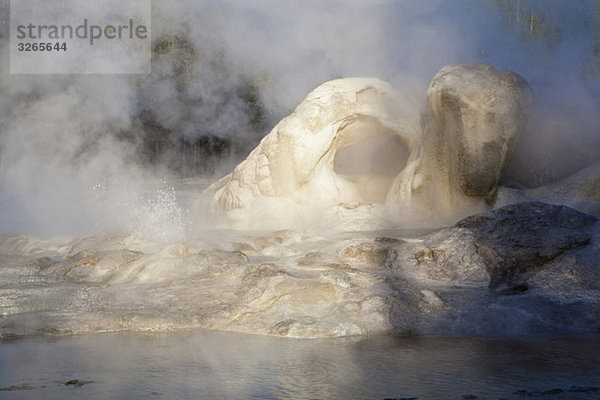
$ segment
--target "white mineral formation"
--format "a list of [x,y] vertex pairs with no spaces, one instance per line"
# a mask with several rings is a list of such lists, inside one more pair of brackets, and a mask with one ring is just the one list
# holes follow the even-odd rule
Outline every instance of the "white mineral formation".
[[[564,180],[537,189],[516,189],[499,186],[513,142],[524,126],[531,93],[525,82],[514,73],[497,71],[489,65],[468,65],[444,67],[434,78],[429,89],[424,124],[420,123],[421,110],[378,79],[347,79],[328,82],[313,91],[288,118],[284,118],[236,170],[207,189],[196,203],[194,210],[238,227],[262,229],[292,225],[294,230],[263,232],[206,230],[175,244],[134,231],[124,236],[109,234],[84,238],[43,240],[21,235],[0,235],[0,339],[43,334],[58,335],[120,331],[168,331],[203,328],[302,338],[313,338],[395,332],[430,335],[523,336],[535,334],[593,334],[600,331],[600,219],[566,207],[536,202],[522,202],[465,218],[453,226],[431,231],[406,229],[405,221],[420,218],[430,224],[445,223],[475,210],[533,199],[569,204],[600,214],[600,162]],[[318,229],[297,229],[307,222]]]
[[43,240],[19,235],[0,235],[0,340],[31,335],[63,335],[123,331],[172,331],[202,328],[301,338],[315,338],[396,332],[401,334],[522,336],[545,334],[595,334],[600,328],[600,222],[596,218],[562,206],[539,203],[521,203],[464,219],[456,225],[418,238],[405,236],[400,232],[355,232],[325,236],[288,231],[260,234],[248,233],[235,242],[222,241],[215,246],[200,240],[154,248],[143,241],[111,235],[80,238],[67,242]]
[[411,213],[448,222],[488,207],[495,199],[497,189],[517,137],[524,131],[531,99],[531,90],[524,80],[510,71],[498,71],[488,64],[447,65],[435,75],[429,87],[426,120],[419,151],[396,179],[387,199],[387,203],[397,205]]
[[[220,216],[237,227],[296,227],[310,221],[325,210],[341,203],[383,202],[394,176],[402,167],[408,153],[416,151],[419,139],[418,110],[406,109],[408,102],[402,103],[388,84],[378,79],[352,78],[330,81],[313,90],[293,113],[279,122],[252,153],[228,175],[210,187],[194,207],[200,216],[207,208],[213,216]],[[365,168],[366,176],[353,176],[357,163],[368,164]],[[357,157],[351,146],[361,141],[367,148]],[[338,160],[335,155],[344,147],[349,151]],[[383,160],[380,153],[389,158]],[[376,173],[368,175],[370,169]],[[371,162],[373,156],[378,162]]]
[[421,123],[421,108],[413,105],[408,97],[399,95],[388,84],[373,78],[340,79],[325,83],[310,93],[291,115],[283,119],[233,172],[210,187],[195,204],[195,219],[207,211],[213,217],[221,218],[239,228],[295,228],[311,222],[328,210],[330,215],[342,212],[333,210],[339,205],[344,209],[356,209],[358,205],[377,204],[403,221],[416,220],[428,225],[439,225],[485,207],[494,196],[515,137],[524,129],[531,93],[525,81],[512,72],[496,70],[491,66],[480,63],[445,67],[435,76],[428,91],[427,119],[424,127]]

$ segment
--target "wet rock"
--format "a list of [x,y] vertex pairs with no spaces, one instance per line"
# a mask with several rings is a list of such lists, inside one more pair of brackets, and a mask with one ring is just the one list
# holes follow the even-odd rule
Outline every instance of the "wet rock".
[[418,263],[422,263],[428,261],[434,261],[436,260],[436,256],[434,250],[428,247],[427,247],[417,253],[415,257]]
[[472,232],[462,228],[447,228],[426,236],[419,242],[407,244],[396,248],[397,258],[394,263],[394,270],[402,271],[403,274],[408,274],[412,279],[449,284],[457,286],[487,285],[489,281],[489,275],[475,245],[475,239]]
[[239,273],[248,263],[248,257],[240,251],[228,251],[217,249],[208,249],[192,251],[187,249],[181,253],[171,246],[156,254],[147,254],[126,249],[101,251],[95,250],[83,250],[67,258],[63,262],[50,263],[41,269],[41,274],[78,283],[99,284],[131,282],[157,282],[202,275],[215,276],[213,277]]
[[100,251],[82,250],[62,262],[53,264],[49,263],[43,266],[42,270],[44,274],[50,274],[63,277],[71,281],[77,282],[100,283],[108,282],[112,277],[116,275],[125,267],[142,257],[143,253],[126,250]]
[[421,293],[423,297],[423,301],[419,305],[419,310],[424,313],[429,314],[439,312],[443,310],[447,307],[446,303],[433,291],[428,289],[422,289]]
[[0,234],[0,250],[3,254],[20,253],[25,253],[30,252],[35,244],[38,240],[35,238],[29,236],[16,234],[6,234],[2,233],[4,234]]
[[23,384],[21,385],[15,385],[8,387],[0,388],[0,391],[7,391],[9,392],[27,390],[31,390],[34,388],[27,384]]
[[[345,233],[342,239],[296,233],[264,235],[271,244],[262,251],[282,251],[274,256],[253,256],[250,262],[244,253],[204,247],[169,246],[154,253],[137,253],[132,250],[82,250],[57,263],[59,256],[49,259],[13,255],[0,257],[0,311],[3,325],[0,338],[32,334],[56,335],[114,331],[170,331],[200,327],[279,336],[309,338],[386,333],[437,335],[499,335],[516,337],[541,334],[596,334],[600,326],[600,227],[594,218],[563,207],[537,203],[515,205],[465,219],[455,227],[442,229],[419,238],[411,237],[401,240],[385,237],[391,231],[381,231],[380,236],[363,232]],[[503,268],[514,274],[489,291],[490,276]],[[128,263],[128,254],[135,259]]]
[[417,400],[420,398],[416,397],[398,397],[394,398],[386,398],[383,400]]
[[239,274],[248,263],[248,257],[243,253],[239,251],[228,251],[216,249],[202,250],[185,260],[186,264],[191,264],[192,270],[197,269],[211,276],[215,276],[216,277],[229,274]]
[[293,325],[297,323],[297,321],[293,319],[289,319],[277,323],[275,324],[269,329],[269,333],[275,335],[284,336],[288,335]]
[[541,397],[548,396],[565,393],[564,389],[558,388],[553,388],[555,389],[543,390],[532,391],[524,390],[518,390],[513,393],[517,395],[517,396],[522,397]]
[[406,242],[404,240],[396,238],[392,238],[385,236],[381,236],[376,238],[375,239],[375,243],[381,245],[388,245],[386,246],[395,245],[399,245]]
[[389,267],[393,262],[396,256],[393,246],[384,241],[366,241],[360,243],[349,245],[340,252],[340,255],[343,259],[378,267]]
[[563,392],[565,391],[559,388],[556,388],[552,389],[546,390],[542,392],[542,395],[549,395],[565,393]]
[[535,273],[528,279],[528,283],[531,288],[537,292],[562,301],[572,302],[575,301],[595,301],[600,298],[600,270],[598,262],[600,259],[600,249],[589,248],[588,246],[572,253],[563,256],[555,260],[542,270]]
[[571,386],[571,388],[567,390],[569,391],[567,392],[580,393],[587,393],[600,392],[600,387],[595,387]]
[[265,263],[263,264],[250,266],[247,270],[247,274],[252,277],[261,277],[261,278],[277,276],[285,273],[282,269],[275,264],[269,263]]
[[[442,334],[446,332],[492,335],[500,331],[509,336],[529,335],[542,332],[596,332],[600,315],[600,278],[597,219],[564,207],[538,203],[524,203],[467,218],[452,228],[448,228],[396,247],[397,258],[392,269],[398,279],[391,279],[395,302],[391,319],[398,330]],[[411,294],[416,287],[420,289],[416,296]]]
[[31,264],[34,268],[38,268],[42,270],[49,267],[50,266],[56,262],[51,258],[49,257],[41,257],[31,262]]
[[483,259],[490,274],[490,288],[507,287],[514,287],[522,284],[526,273],[541,268],[567,251],[580,248],[590,243],[592,234],[591,229],[598,222],[596,218],[567,207],[535,202],[510,205],[488,213],[467,217],[456,224],[456,228],[463,228],[472,231],[476,239],[477,252]]
[[529,285],[525,283],[523,283],[508,288],[497,291],[498,295],[511,295],[520,294],[525,292],[529,289]]
[[76,379],[72,379],[74,380],[70,380],[64,383],[65,386],[76,387],[78,388],[83,386],[87,384],[94,383],[93,381],[87,381]]

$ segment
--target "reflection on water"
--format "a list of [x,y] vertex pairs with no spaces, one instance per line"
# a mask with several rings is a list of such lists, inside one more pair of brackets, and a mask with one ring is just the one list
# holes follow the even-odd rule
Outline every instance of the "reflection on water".
[[531,340],[375,337],[355,339],[297,340],[208,331],[197,331],[177,334],[126,334],[94,335],[54,339],[30,339],[0,343],[0,389],[1,399],[57,399],[154,398],[158,399],[191,398],[263,399],[268,398],[373,399],[396,398],[441,399],[512,399],[535,397],[546,399],[600,399],[600,367],[600,339],[541,339]]

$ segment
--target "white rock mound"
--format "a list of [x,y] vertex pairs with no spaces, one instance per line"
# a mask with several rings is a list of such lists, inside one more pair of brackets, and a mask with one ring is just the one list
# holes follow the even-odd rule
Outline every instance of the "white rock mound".
[[285,228],[302,226],[339,205],[352,208],[362,204],[380,204],[393,217],[421,222],[426,225],[445,224],[470,213],[485,209],[494,196],[515,138],[524,128],[531,96],[529,88],[525,81],[512,72],[495,70],[492,66],[483,64],[468,64],[444,67],[434,78],[429,88],[425,125],[421,124],[421,108],[412,104],[410,96],[401,96],[386,83],[374,78],[340,79],[325,83],[310,93],[291,115],[283,119],[233,172],[210,187],[194,205],[195,220],[208,213],[210,217],[224,220],[238,228]]
[[519,76],[509,71],[499,71],[487,64],[447,65],[435,75],[427,91],[427,113],[419,151],[396,179],[387,199],[388,204],[398,205],[409,214],[418,214],[428,219],[445,220],[449,224],[458,218],[487,208],[494,202],[498,186],[517,138],[524,131],[532,96],[528,84]]
[[126,237],[106,235],[53,243],[18,235],[0,235],[0,340],[31,335],[63,335],[125,331],[152,331],[163,332],[203,328],[300,338],[316,338],[389,333],[428,335],[509,336],[595,334],[600,330],[600,220],[565,207],[539,203],[522,203],[464,219],[457,224],[421,237],[388,236],[387,232],[357,232],[331,235],[305,234],[289,231],[241,235],[241,241],[220,243],[216,247],[200,240],[144,251]]
[[[211,186],[195,206],[197,216],[207,209],[214,216],[220,216],[240,227],[278,228],[296,226],[309,222],[325,210],[341,203],[383,202],[394,177],[404,166],[408,156],[416,151],[420,134],[418,109],[410,109],[409,102],[399,98],[388,83],[373,78],[352,78],[330,81],[313,90],[293,113],[278,123],[253,152],[227,176]],[[362,148],[352,148],[357,142]],[[338,150],[344,150],[337,159]]]

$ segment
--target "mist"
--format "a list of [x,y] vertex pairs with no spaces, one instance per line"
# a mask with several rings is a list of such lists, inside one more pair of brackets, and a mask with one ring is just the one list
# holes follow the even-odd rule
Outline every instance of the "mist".
[[518,145],[505,180],[521,186],[535,187],[564,177],[596,161],[600,150],[600,50],[600,9],[597,1],[490,0],[486,1],[295,1],[267,0],[248,3],[236,1],[154,1],[152,12],[152,73],[148,75],[69,76],[51,75],[10,75],[8,68],[8,0],[2,0],[0,8],[2,57],[0,65],[0,224],[2,232],[23,232],[36,235],[79,234],[115,229],[179,238],[186,229],[185,205],[174,200],[174,181],[207,176],[212,180],[224,175],[249,153],[278,120],[291,112],[311,90],[323,82],[340,77],[373,76],[390,82],[417,110],[424,102],[428,83],[436,72],[446,64],[484,62],[516,72],[529,82],[534,92],[534,105],[527,132]]

